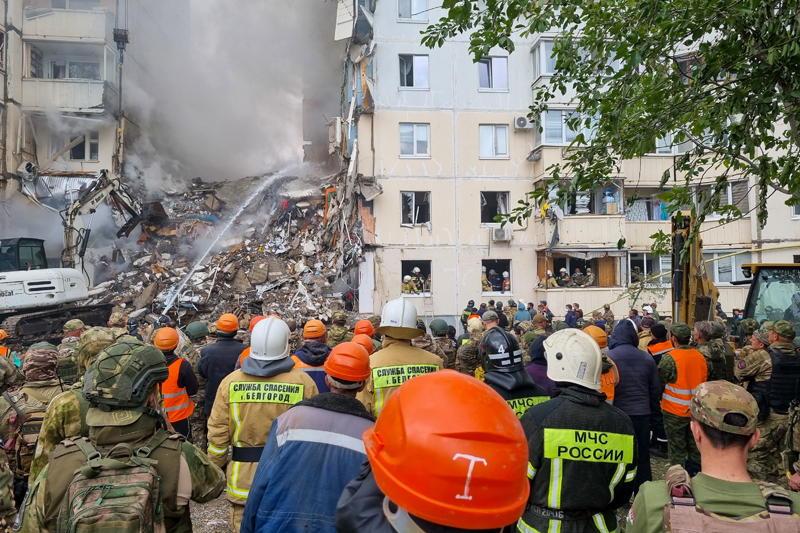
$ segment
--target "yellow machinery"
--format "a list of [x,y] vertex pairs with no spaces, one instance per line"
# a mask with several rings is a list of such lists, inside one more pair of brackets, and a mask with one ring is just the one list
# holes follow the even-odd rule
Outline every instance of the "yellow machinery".
[[710,279],[706,267],[702,250],[702,240],[699,236],[691,243],[686,243],[696,221],[690,211],[682,211],[672,217],[672,263],[673,267],[672,280],[673,316],[676,321],[684,322],[692,328],[695,321],[713,320],[717,301],[719,296],[719,291]]
[[788,320],[794,323],[796,327],[800,327],[800,264],[786,263],[742,264],[743,275],[751,281],[744,311],[744,318],[755,318],[760,325],[767,321]]

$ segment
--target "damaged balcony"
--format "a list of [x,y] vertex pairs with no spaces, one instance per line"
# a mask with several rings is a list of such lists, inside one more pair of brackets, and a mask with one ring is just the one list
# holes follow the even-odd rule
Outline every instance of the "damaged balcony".
[[59,9],[40,7],[25,7],[24,12],[22,31],[24,40],[60,41],[87,43],[113,43],[113,31],[114,19],[112,13],[104,9],[87,10]]
[[23,87],[22,110],[29,112],[43,112],[49,109],[56,109],[61,112],[70,113],[97,114],[116,110],[117,92],[113,85],[107,82],[99,80],[75,79],[58,79],[24,78]]

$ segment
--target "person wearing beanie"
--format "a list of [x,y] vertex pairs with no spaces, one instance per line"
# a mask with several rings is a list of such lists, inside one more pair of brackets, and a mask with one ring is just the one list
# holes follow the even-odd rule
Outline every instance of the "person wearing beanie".
[[207,417],[211,415],[220,382],[234,370],[245,347],[242,341],[235,339],[239,328],[238,318],[232,314],[223,314],[217,322],[217,341],[201,349],[198,367],[200,376],[206,380],[204,411]]
[[647,351],[647,347],[652,338],[651,328],[656,322],[652,316],[649,315],[642,318],[640,325],[641,325],[642,331],[638,333],[638,340],[639,338],[638,348],[642,350]]

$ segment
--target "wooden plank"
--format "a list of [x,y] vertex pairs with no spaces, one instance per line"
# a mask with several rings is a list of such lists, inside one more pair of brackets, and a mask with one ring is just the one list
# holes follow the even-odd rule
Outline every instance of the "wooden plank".
[[602,257],[597,259],[598,267],[598,285],[602,287],[610,287],[615,285],[615,257]]

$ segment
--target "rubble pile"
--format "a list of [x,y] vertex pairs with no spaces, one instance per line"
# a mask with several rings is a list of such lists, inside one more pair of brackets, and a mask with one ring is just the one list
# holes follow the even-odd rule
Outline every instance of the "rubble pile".
[[[94,263],[105,267],[104,280],[92,289],[86,305],[113,304],[130,316],[152,321],[162,314],[170,301],[175,300],[171,315],[177,314],[181,323],[201,319],[213,319],[228,311],[242,317],[273,314],[300,319],[317,318],[328,320],[333,311],[342,307],[341,294],[334,292],[333,285],[349,268],[357,266],[361,258],[363,244],[356,223],[356,192],[345,171],[327,178],[322,186],[315,180],[283,176],[273,182],[247,206],[228,231],[219,235],[246,197],[263,184],[260,178],[248,178],[234,182],[204,182],[199,178],[192,181],[184,191],[166,191],[174,203],[165,206],[170,222],[158,227],[144,226],[136,245],[128,249],[116,249],[94,257]],[[203,254],[218,235],[218,243],[204,259]]]

